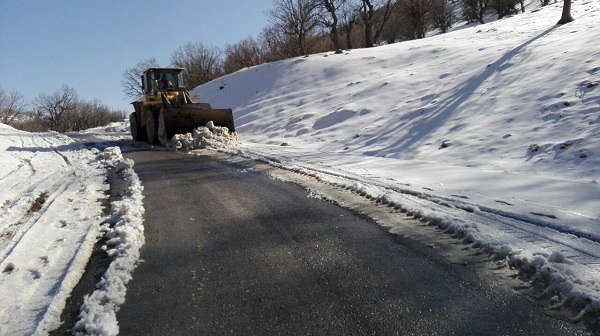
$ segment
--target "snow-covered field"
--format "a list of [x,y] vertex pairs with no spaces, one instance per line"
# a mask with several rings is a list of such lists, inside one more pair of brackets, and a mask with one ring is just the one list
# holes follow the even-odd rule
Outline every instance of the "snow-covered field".
[[[411,215],[501,259],[547,287],[544,297],[554,305],[575,307],[581,316],[600,317],[600,62],[600,3],[596,0],[574,0],[573,9],[574,22],[556,27],[562,8],[557,4],[484,25],[457,28],[453,32],[421,40],[347,52],[313,55],[245,69],[195,89],[192,93],[216,107],[233,107],[240,143],[235,139],[198,141],[188,136],[180,137],[185,147],[194,144],[261,161],[353,191]],[[109,238],[106,248],[116,259],[95,292],[87,298],[77,331],[111,336],[119,332],[115,312],[122,300],[143,239],[141,186],[132,166],[114,146],[101,151],[81,145],[69,137],[55,133],[30,134],[0,124],[0,335],[45,334],[59,324],[63,303],[81,275],[96,240],[101,234]],[[125,139],[120,124],[78,134],[96,137],[95,141]],[[107,175],[122,186],[107,215],[101,207],[108,203]],[[208,136],[204,129],[197,136]]]

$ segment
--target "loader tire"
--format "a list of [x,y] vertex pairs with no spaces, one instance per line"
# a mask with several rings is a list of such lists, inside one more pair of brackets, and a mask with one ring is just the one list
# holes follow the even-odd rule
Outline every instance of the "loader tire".
[[146,120],[146,127],[147,139],[149,143],[154,144],[158,144],[157,129],[158,131],[158,122],[157,118],[154,117],[153,113],[148,113]]
[[131,114],[130,114],[129,118],[130,124],[130,130],[132,137],[134,141],[147,141],[147,137],[146,130],[141,124],[138,119],[136,114],[135,112]]
[[166,127],[164,119],[164,114],[162,110],[161,109],[158,120],[157,136],[159,143],[166,147],[167,144],[169,139],[167,133]]

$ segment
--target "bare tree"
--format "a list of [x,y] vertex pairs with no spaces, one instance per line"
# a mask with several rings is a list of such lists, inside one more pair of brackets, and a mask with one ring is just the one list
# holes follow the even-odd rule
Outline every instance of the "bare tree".
[[271,62],[296,56],[293,51],[294,47],[291,44],[290,39],[277,27],[273,25],[266,27],[260,32],[259,43],[264,49],[264,58],[266,62]]
[[122,77],[121,83],[123,88],[123,93],[128,97],[135,99],[139,99],[143,94],[141,80],[141,76],[143,72],[149,68],[154,67],[159,67],[158,61],[154,58],[150,58],[139,62],[133,67],[128,69],[123,72]]
[[475,20],[483,24],[485,23],[483,18],[485,14],[489,7],[489,0],[462,0],[463,10],[463,15],[467,20],[471,22]]
[[338,13],[340,9],[346,2],[346,0],[323,0],[320,6],[321,12],[319,16],[321,24],[329,30],[329,34],[336,50],[342,50],[338,29],[339,23]]
[[292,56],[297,56],[306,55],[312,52],[312,43],[315,36],[314,31],[318,24],[318,12],[319,0],[273,0],[273,8],[266,12],[274,28],[282,32],[287,38],[288,42],[291,42],[292,50]]
[[364,26],[365,42],[366,48],[373,47],[375,42],[378,41],[382,31],[386,23],[389,18],[396,3],[391,0],[362,0],[359,9],[359,14]]
[[49,95],[45,94],[41,94],[35,99],[33,103],[37,117],[44,122],[45,127],[50,130],[61,132],[73,131],[73,119],[79,100],[76,90],[65,84],[62,88]]
[[185,84],[188,88],[192,89],[198,86],[211,81],[223,75],[223,66],[222,51],[218,47],[210,46],[206,46],[199,42],[194,43],[190,42],[174,51],[171,56],[171,65],[175,67],[179,67],[184,69],[184,78]]
[[448,5],[447,0],[435,0],[433,9],[432,14],[432,18],[433,26],[440,29],[442,33],[446,33],[449,28],[451,28],[455,21],[454,14],[452,10]]
[[360,9],[359,13],[365,28],[364,32],[365,36],[365,46],[368,48],[374,46],[373,33],[373,20],[375,15],[375,11],[374,4],[369,0],[362,0]]
[[346,0],[342,5],[340,9],[341,13],[341,30],[345,33],[346,37],[346,49],[353,49],[353,32],[355,27],[359,21],[360,16],[358,14],[357,7],[352,0]]
[[22,94],[16,91],[10,93],[6,93],[0,86],[0,122],[8,125],[12,123],[15,119],[17,117],[25,111],[27,105]]
[[231,73],[244,68],[260,64],[264,61],[264,52],[262,47],[254,38],[250,36],[233,45],[226,45],[225,51],[226,57],[225,55],[224,69],[225,73]]
[[563,7],[562,15],[560,20],[556,23],[559,24],[565,24],[574,21],[574,19],[571,14],[571,0],[564,0]]
[[424,38],[429,29],[432,24],[432,13],[434,9],[435,0],[401,0],[400,5],[401,17],[404,22],[403,26],[406,31],[406,33],[410,39],[419,39]]

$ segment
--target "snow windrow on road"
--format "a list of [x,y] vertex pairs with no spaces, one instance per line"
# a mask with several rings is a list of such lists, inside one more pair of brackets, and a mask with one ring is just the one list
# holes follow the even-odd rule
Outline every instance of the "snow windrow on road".
[[126,286],[131,279],[131,275],[139,259],[140,249],[145,241],[144,237],[142,192],[143,188],[137,175],[132,168],[134,164],[132,160],[123,158],[119,147],[111,147],[105,149],[103,153],[99,155],[99,160],[108,170],[113,192],[116,199],[110,203],[110,217],[104,227],[106,242],[104,246],[108,255],[112,260],[101,280],[97,285],[97,290],[85,298],[84,303],[81,308],[80,319],[73,328],[76,335],[117,335],[119,331],[116,313],[125,300]]

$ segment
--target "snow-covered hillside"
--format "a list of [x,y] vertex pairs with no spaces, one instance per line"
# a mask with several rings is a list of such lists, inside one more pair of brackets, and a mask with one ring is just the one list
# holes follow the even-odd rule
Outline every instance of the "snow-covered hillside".
[[600,309],[600,85],[600,29],[600,3],[590,0],[578,0],[573,3],[574,22],[560,26],[554,25],[561,15],[561,5],[557,4],[488,24],[460,28],[453,32],[425,39],[367,49],[353,50],[337,55],[330,53],[312,55],[249,68],[196,88],[192,93],[215,107],[233,107],[241,147],[231,152],[302,172],[410,212],[422,221],[448,230],[469,243],[506,258],[512,265],[538,278],[548,277],[548,293],[556,305],[576,302],[588,311]]

